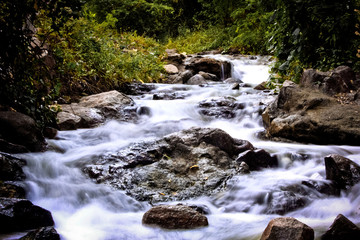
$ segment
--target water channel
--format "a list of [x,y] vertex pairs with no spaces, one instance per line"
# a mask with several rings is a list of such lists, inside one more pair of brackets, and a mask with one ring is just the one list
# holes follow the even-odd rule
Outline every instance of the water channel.
[[[284,143],[261,140],[257,136],[263,129],[260,111],[276,97],[271,90],[266,92],[255,90],[251,87],[243,87],[238,90],[231,90],[231,84],[221,83],[213,83],[206,86],[173,85],[157,84],[155,90],[141,96],[131,96],[138,106],[148,106],[151,110],[151,116],[143,116],[138,123],[129,123],[112,120],[94,129],[81,129],[73,131],[60,131],[57,140],[48,140],[48,144],[58,150],[21,155],[28,163],[24,170],[27,176],[26,184],[29,198],[33,203],[51,211],[56,223],[55,228],[65,240],[146,239],[193,239],[225,240],[244,239],[258,239],[269,221],[280,215],[264,213],[270,198],[276,198],[280,203],[283,199],[282,188],[311,180],[326,183],[324,157],[329,154],[336,153],[347,157],[360,164],[360,147],[344,146],[323,146],[307,144]],[[250,141],[255,147],[262,148],[278,156],[280,164],[279,168],[254,171],[249,174],[235,176],[228,185],[227,190],[213,196],[183,201],[194,204],[204,205],[210,209],[209,220],[209,227],[192,230],[184,230],[170,231],[141,225],[142,216],[152,206],[145,202],[138,202],[121,191],[113,189],[103,184],[97,184],[86,176],[82,171],[88,162],[105,154],[115,152],[132,144],[146,140],[152,140],[193,126],[221,128],[233,137]],[[309,191],[306,195],[307,205],[283,215],[294,217],[314,228],[317,236],[326,230],[340,212],[358,225],[360,221],[360,183],[347,192],[343,192],[337,197]],[[252,87],[268,78],[269,59],[265,57],[250,58],[246,57],[231,59],[227,56],[216,56],[221,59],[226,58],[233,62],[233,77],[241,79]],[[199,113],[198,104],[201,100],[218,98],[223,96],[230,96],[245,104],[245,108],[237,110],[235,118],[229,119],[206,117]],[[167,100],[152,100],[153,94],[161,92],[176,92],[184,95],[185,99]]]

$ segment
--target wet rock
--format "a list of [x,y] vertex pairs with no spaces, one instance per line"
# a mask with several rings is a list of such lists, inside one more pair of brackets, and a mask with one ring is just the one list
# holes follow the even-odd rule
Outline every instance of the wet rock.
[[315,90],[311,89],[301,88],[297,86],[288,86],[282,87],[278,96],[266,109],[262,115],[264,124],[266,128],[266,133],[268,137],[283,138],[301,142],[309,142],[319,144],[335,144],[360,145],[360,118],[356,117],[360,111],[360,106],[353,104],[341,104],[335,99]]
[[36,125],[35,121],[30,117],[24,114],[16,112],[8,111],[0,111],[0,151],[12,153],[31,152],[36,152],[45,150],[46,146],[46,142],[40,130]]
[[240,79],[230,78],[228,78],[223,81],[226,83],[230,83],[228,84],[235,83],[240,83],[238,84],[243,83]]
[[217,98],[207,99],[202,101],[197,105],[200,109],[200,113],[206,116],[209,116],[217,118],[223,118],[228,119],[235,118],[238,110],[241,110],[245,108],[245,104],[237,102],[235,98],[229,97],[219,97]]
[[268,225],[261,236],[260,240],[290,240],[288,239],[295,240],[314,240],[314,232],[312,228],[294,218],[290,217],[282,217],[280,218],[276,218],[270,221]]
[[136,113],[141,116],[142,115],[152,116],[151,115],[151,109],[149,107],[145,106],[141,106],[137,108]]
[[18,240],[60,240],[60,236],[57,232],[53,227],[43,227],[36,230],[30,232],[23,237],[22,237]]
[[207,81],[213,81],[217,82],[215,81],[220,81],[220,79],[214,74],[208,73],[201,71],[197,74],[199,74]]
[[325,157],[326,179],[332,180],[337,188],[342,189],[346,189],[352,186],[360,181],[360,166],[354,162],[349,159],[339,155],[335,154],[330,155]]
[[58,125],[61,130],[69,130],[79,128],[85,128],[94,127],[110,118],[114,118],[126,121],[136,118],[136,108],[134,107],[134,101],[125,95],[116,90],[88,96],[81,98],[79,103],[76,103],[61,105],[62,111],[58,113]]
[[172,100],[179,99],[183,99],[187,96],[185,94],[181,94],[176,92],[172,93],[157,93],[153,95],[153,100]]
[[147,93],[155,89],[156,88],[155,85],[151,84],[146,84],[135,82],[137,83],[124,83],[121,89],[120,88],[121,92],[127,95],[142,95]]
[[290,212],[305,206],[307,203],[306,197],[300,195],[290,191],[275,191],[270,193],[268,206],[266,210],[266,214],[277,214],[282,215],[288,212]]
[[234,83],[231,87],[232,90],[239,90],[240,88],[240,84],[238,83]]
[[321,236],[321,240],[328,240],[355,239],[360,239],[360,228],[358,227],[352,222],[340,213],[336,218],[333,223],[329,228],[324,235]]
[[220,129],[202,128],[193,128],[168,135],[156,141],[151,141],[135,144],[114,154],[101,157],[94,165],[89,165],[83,169],[90,177],[95,178],[98,183],[105,183],[117,188],[124,190],[131,196],[141,201],[157,202],[161,201],[180,200],[206,195],[210,195],[223,190],[228,180],[234,175],[238,173],[238,163],[234,160],[238,154],[247,150],[255,148],[248,141],[235,139]]
[[191,229],[208,226],[208,222],[207,217],[190,207],[182,205],[170,206],[172,205],[161,205],[159,206],[155,206],[145,213],[142,220],[143,224],[157,226],[162,228],[171,229]]
[[265,90],[269,88],[266,86],[267,82],[263,82],[254,87],[255,90]]
[[15,182],[1,182],[0,180],[0,198],[24,198],[26,197],[26,193],[23,184],[22,184]]
[[178,68],[174,65],[172,64],[166,64],[168,65],[164,65],[165,72],[168,74],[175,74],[179,72]]
[[24,230],[37,228],[45,226],[53,226],[54,224],[51,213],[48,211],[38,206],[34,205],[29,201],[24,199],[10,198],[0,198],[0,232],[5,233]]
[[179,83],[181,83],[186,84],[190,78],[194,76],[194,75],[193,71],[189,70],[187,70],[185,71],[180,73],[177,77],[175,81]]
[[355,73],[350,67],[346,66],[340,66],[332,71],[322,72],[312,69],[305,70],[302,76],[300,83],[303,86],[307,87],[316,88],[325,93],[331,95],[348,92],[354,88],[353,83],[356,79]]
[[0,153],[0,181],[16,181],[23,180],[25,179],[25,175],[22,169],[22,167],[26,165],[26,162],[23,160],[4,153]]
[[271,156],[269,153],[262,149],[257,149],[255,150],[248,150],[240,154],[239,155],[236,160],[239,163],[244,162],[249,166],[249,170],[251,171],[255,170],[259,170],[263,168],[269,168],[278,166],[277,156]]
[[56,136],[58,132],[58,130],[54,128],[50,127],[45,127],[43,131],[44,137],[50,139],[55,139]]
[[220,79],[224,80],[230,77],[231,77],[231,63],[225,61],[221,61],[210,58],[196,57],[198,58],[192,58],[189,63],[184,68],[189,69],[195,72],[195,73],[199,73],[200,71],[208,73],[214,74]]
[[186,84],[191,85],[198,85],[207,84],[207,82],[205,78],[199,74],[197,74],[193,76],[186,82]]
[[302,181],[302,184],[323,194],[330,195],[340,196],[340,192],[339,190],[333,183],[329,183],[321,181],[317,181],[310,180],[306,181]]

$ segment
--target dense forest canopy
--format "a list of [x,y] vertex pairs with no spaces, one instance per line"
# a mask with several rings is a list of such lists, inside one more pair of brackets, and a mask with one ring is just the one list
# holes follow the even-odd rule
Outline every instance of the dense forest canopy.
[[63,99],[65,101],[73,95],[89,94],[107,90],[124,88],[124,83],[134,79],[144,82],[161,81],[164,50],[168,48],[175,48],[180,52],[190,53],[216,49],[226,52],[230,50],[245,54],[272,54],[277,60],[274,69],[274,78],[281,81],[287,79],[297,80],[305,67],[326,70],[341,65],[347,65],[359,70],[359,0],[346,0],[342,1],[328,0],[311,1],[307,0],[228,0],[221,1],[209,0],[34,0],[3,0],[0,4],[0,38],[3,42],[0,54],[0,106],[27,113],[35,118],[42,124],[55,124],[54,115],[58,109],[53,105],[55,100]]

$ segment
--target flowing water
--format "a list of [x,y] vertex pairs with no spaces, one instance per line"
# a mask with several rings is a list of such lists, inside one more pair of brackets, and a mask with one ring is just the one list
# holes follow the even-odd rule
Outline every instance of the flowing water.
[[[69,240],[135,239],[214,239],[219,240],[242,239],[258,239],[269,221],[280,215],[264,213],[271,198],[278,197],[279,203],[283,200],[281,195],[283,187],[299,184],[303,181],[315,180],[326,183],[325,176],[324,156],[335,152],[360,163],[360,147],[342,146],[325,146],[272,142],[258,139],[257,134],[263,130],[262,122],[259,110],[274,99],[273,93],[257,91],[250,88],[242,88],[238,90],[231,90],[230,84],[216,83],[205,86],[170,85],[158,84],[155,90],[145,95],[133,97],[138,106],[148,106],[151,110],[151,116],[143,116],[137,124],[112,120],[97,128],[72,131],[60,131],[57,140],[48,140],[49,145],[54,149],[46,152],[21,155],[29,162],[26,168],[28,197],[33,203],[51,211],[56,223],[56,228],[63,238]],[[210,210],[208,227],[192,230],[170,231],[141,225],[142,216],[151,207],[148,203],[135,201],[121,191],[112,189],[104,185],[95,183],[82,172],[82,168],[104,154],[115,152],[137,142],[154,139],[193,126],[221,128],[235,138],[249,140],[255,147],[262,148],[278,156],[280,163],[279,168],[255,171],[247,175],[240,175],[233,178],[228,185],[227,190],[213,196],[187,200],[188,203],[206,205]],[[308,204],[284,215],[294,217],[314,228],[318,237],[328,227],[340,212],[359,225],[360,213],[360,185],[355,185],[350,192],[343,192],[339,198],[309,191],[306,197]],[[206,117],[200,114],[197,105],[201,100],[230,95],[247,106],[239,111],[234,119],[218,119]],[[239,78],[252,86],[267,79],[268,75],[268,59],[259,57],[255,60],[244,57],[233,60],[233,78]],[[185,99],[171,100],[152,100],[152,94],[160,92],[175,92],[185,95]]]

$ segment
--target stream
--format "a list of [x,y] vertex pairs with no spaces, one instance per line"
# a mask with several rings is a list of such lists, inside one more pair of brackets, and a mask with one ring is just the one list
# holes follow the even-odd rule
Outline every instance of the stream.
[[[231,90],[231,84],[221,83],[212,83],[203,87],[197,86],[156,84],[156,89],[142,96],[131,96],[138,106],[147,106],[151,111],[151,116],[142,116],[138,123],[129,123],[112,120],[94,129],[82,129],[71,131],[60,131],[57,140],[47,140],[51,150],[43,153],[34,153],[20,155],[29,163],[24,169],[27,176],[26,182],[28,197],[33,203],[51,211],[55,222],[55,227],[62,239],[73,240],[138,239],[206,239],[213,240],[258,239],[270,220],[281,215],[264,213],[264,209],[268,206],[269,198],[276,198],[279,202],[283,201],[281,188],[312,180],[326,183],[324,157],[330,154],[336,153],[348,157],[360,165],[360,147],[346,146],[326,146],[275,142],[262,140],[257,137],[263,129],[260,111],[276,97],[272,91],[257,91],[250,87]],[[206,206],[210,211],[208,217],[209,227],[192,230],[165,230],[141,225],[142,216],[152,206],[146,202],[139,202],[128,196],[122,191],[116,190],[103,184],[97,184],[82,172],[87,163],[105,154],[109,154],[144,140],[152,140],[193,126],[221,128],[235,138],[249,140],[256,148],[261,148],[277,156],[281,165],[274,169],[267,169],[233,177],[229,183],[226,190],[212,196],[186,200],[181,202]],[[315,237],[319,237],[331,224],[340,212],[358,225],[360,221],[360,183],[347,192],[342,192],[339,197],[310,192],[306,196],[307,205],[284,214],[298,219],[315,229]],[[228,56],[211,56],[223,60],[230,60],[233,64],[233,78],[237,78],[250,85],[255,86],[268,78],[269,58],[259,57],[252,59],[245,57],[232,59]],[[200,101],[229,95],[246,106],[236,111],[236,117],[231,119],[208,117],[199,113],[198,105]],[[184,99],[168,100],[152,100],[153,94],[161,92],[183,94]],[[166,204],[177,204],[173,202]]]

